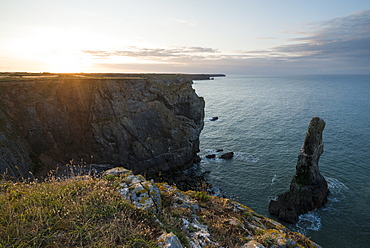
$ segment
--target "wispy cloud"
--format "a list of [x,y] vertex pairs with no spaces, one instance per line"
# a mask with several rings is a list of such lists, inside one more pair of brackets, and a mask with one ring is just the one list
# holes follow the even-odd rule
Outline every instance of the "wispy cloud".
[[347,16],[333,19],[328,21],[308,25],[302,28],[302,33],[306,36],[297,38],[290,40],[298,43],[295,44],[280,46],[273,48],[273,51],[282,53],[287,56],[296,55],[303,59],[320,59],[353,60],[364,59],[368,62],[370,62],[370,11],[364,11]]
[[[117,57],[129,57],[147,61],[146,66],[155,69],[150,64],[154,65],[157,61],[157,70],[166,71],[180,71],[179,67],[186,71],[211,71],[230,73],[291,73],[308,73],[312,72],[327,73],[347,72],[370,73],[370,11],[363,11],[351,15],[317,23],[308,23],[294,30],[287,30],[291,34],[296,34],[297,38],[290,38],[285,45],[276,46],[266,50],[236,51],[226,53],[214,48],[202,47],[143,48],[139,47],[127,47],[123,49],[104,51],[84,50],[84,54],[89,54],[97,59]],[[118,64],[106,63],[101,60],[98,62],[109,67],[127,67],[127,64]],[[272,37],[258,37],[255,39],[275,39]]]
[[277,46],[264,51],[246,51],[242,54],[253,56],[253,59],[245,57],[244,64],[251,64],[246,60],[253,61],[264,61],[265,66],[270,69],[285,70],[283,67],[294,69],[300,68],[300,71],[331,72],[353,72],[370,73],[370,10],[321,22],[312,23],[308,23],[294,30],[285,31],[298,36],[287,40],[289,44]]
[[97,58],[125,57],[130,57],[144,60],[178,62],[188,62],[192,60],[207,59],[214,59],[215,55],[213,54],[218,54],[221,52],[216,49],[201,47],[184,47],[162,48],[146,48],[130,46],[123,49],[117,50],[108,51],[96,50],[87,50],[81,51],[87,54],[89,54]]

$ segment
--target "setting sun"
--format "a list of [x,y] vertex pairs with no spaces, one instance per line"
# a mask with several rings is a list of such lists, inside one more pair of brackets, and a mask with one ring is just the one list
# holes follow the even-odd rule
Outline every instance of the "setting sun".
[[48,55],[45,55],[45,57],[41,59],[44,59],[47,64],[48,68],[48,71],[55,72],[80,72],[84,71],[84,66],[88,66],[90,64],[87,58],[83,58],[83,54],[81,54],[70,52],[56,52]]
[[26,38],[12,44],[10,49],[16,51],[19,57],[23,57],[29,60],[37,61],[45,65],[44,71],[57,72],[80,72],[82,71],[91,64],[91,56],[82,52],[83,49],[97,49],[103,42],[103,37],[97,37],[96,35],[85,32],[78,29],[69,28],[65,29],[49,28],[34,28],[31,33],[26,35]]

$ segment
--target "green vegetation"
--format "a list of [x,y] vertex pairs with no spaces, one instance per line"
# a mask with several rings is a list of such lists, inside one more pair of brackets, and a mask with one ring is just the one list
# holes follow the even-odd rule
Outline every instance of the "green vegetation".
[[158,216],[159,221],[164,225],[166,232],[170,233],[171,232],[175,234],[179,239],[184,246],[189,247],[189,242],[186,235],[186,231],[182,227],[181,222],[182,224],[181,218],[185,217],[190,217],[192,214],[190,210],[186,208],[177,207],[177,208],[173,207],[173,203],[176,202],[172,193],[165,193],[161,190],[162,208],[162,214]]
[[193,194],[193,195],[195,198],[196,199],[200,201],[205,201],[211,198],[210,197],[209,195],[208,195],[204,192],[199,191],[198,193],[198,191]]
[[116,190],[111,186],[111,182],[106,180],[99,180],[89,177],[78,177],[60,181],[52,179],[42,183],[33,182],[27,183],[15,183],[4,181],[0,183],[0,203],[2,210],[0,214],[0,247],[156,247],[155,242],[160,233],[159,225],[154,221],[152,216],[135,208],[123,200]]
[[[90,176],[76,176],[66,179],[58,179],[52,176],[43,182],[24,182],[0,181],[0,233],[0,248],[5,247],[122,247],[152,248],[158,247],[157,239],[163,232],[172,233],[176,235],[184,247],[189,247],[190,242],[189,238],[200,230],[199,224],[205,226],[209,232],[212,243],[207,247],[240,247],[249,241],[258,242],[266,247],[273,247],[281,242],[291,240],[292,247],[314,247],[309,239],[302,235],[288,230],[283,226],[269,219],[259,215],[246,207],[227,199],[210,196],[203,192],[188,191],[184,192],[161,182],[155,185],[160,189],[162,203],[161,210],[157,215],[137,209],[122,197],[117,190],[128,175],[108,175],[100,179]],[[184,227],[184,220],[190,223],[199,223],[196,225],[188,224]]]

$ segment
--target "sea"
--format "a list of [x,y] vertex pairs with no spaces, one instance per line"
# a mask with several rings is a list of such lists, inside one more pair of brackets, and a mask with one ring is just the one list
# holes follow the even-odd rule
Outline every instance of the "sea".
[[[277,220],[276,216],[271,216],[268,212],[269,201],[289,190],[290,183],[294,175],[299,151],[302,146],[309,121],[315,116],[321,117],[327,123],[323,132],[324,152],[319,161],[320,172],[327,180],[330,191],[328,202],[324,207],[301,216],[295,225],[279,221],[292,230],[304,234],[324,248],[349,248],[370,247],[370,75],[271,75],[245,76],[229,75],[206,81],[194,81],[193,87],[198,95],[205,99],[205,125],[200,137],[201,170],[210,172],[207,179],[227,197],[237,201],[251,208],[258,213],[270,218]],[[220,154],[234,151],[234,157],[229,160],[219,159]],[[216,153],[216,158],[208,159],[204,156]],[[217,121],[212,121],[212,117],[218,117]]]

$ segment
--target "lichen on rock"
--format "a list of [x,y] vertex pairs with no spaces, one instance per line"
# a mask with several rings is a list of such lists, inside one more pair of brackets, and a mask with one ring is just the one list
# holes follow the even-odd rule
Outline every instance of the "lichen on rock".
[[164,183],[154,183],[151,181],[147,181],[140,175],[135,175],[130,171],[123,168],[115,168],[105,172],[104,177],[108,180],[112,180],[123,198],[136,207],[152,214],[162,232],[157,241],[158,247],[169,248],[180,248],[187,247],[191,248],[214,247],[295,247],[321,247],[302,235],[291,231],[278,222],[260,215],[249,208],[237,202],[232,201],[228,199],[206,195],[202,192],[188,191],[181,191],[175,186]]
[[138,208],[150,212],[157,213],[161,211],[161,200],[160,191],[155,185],[153,181],[147,181],[143,176],[139,175],[134,175],[131,171],[121,167],[117,167],[119,168],[114,168],[107,171],[102,175],[106,177],[108,175],[120,178],[120,182],[118,191],[122,196],[132,204]]
[[183,247],[180,241],[176,235],[171,232],[172,233],[163,233],[158,239],[158,243],[159,247],[166,248],[183,248]]

